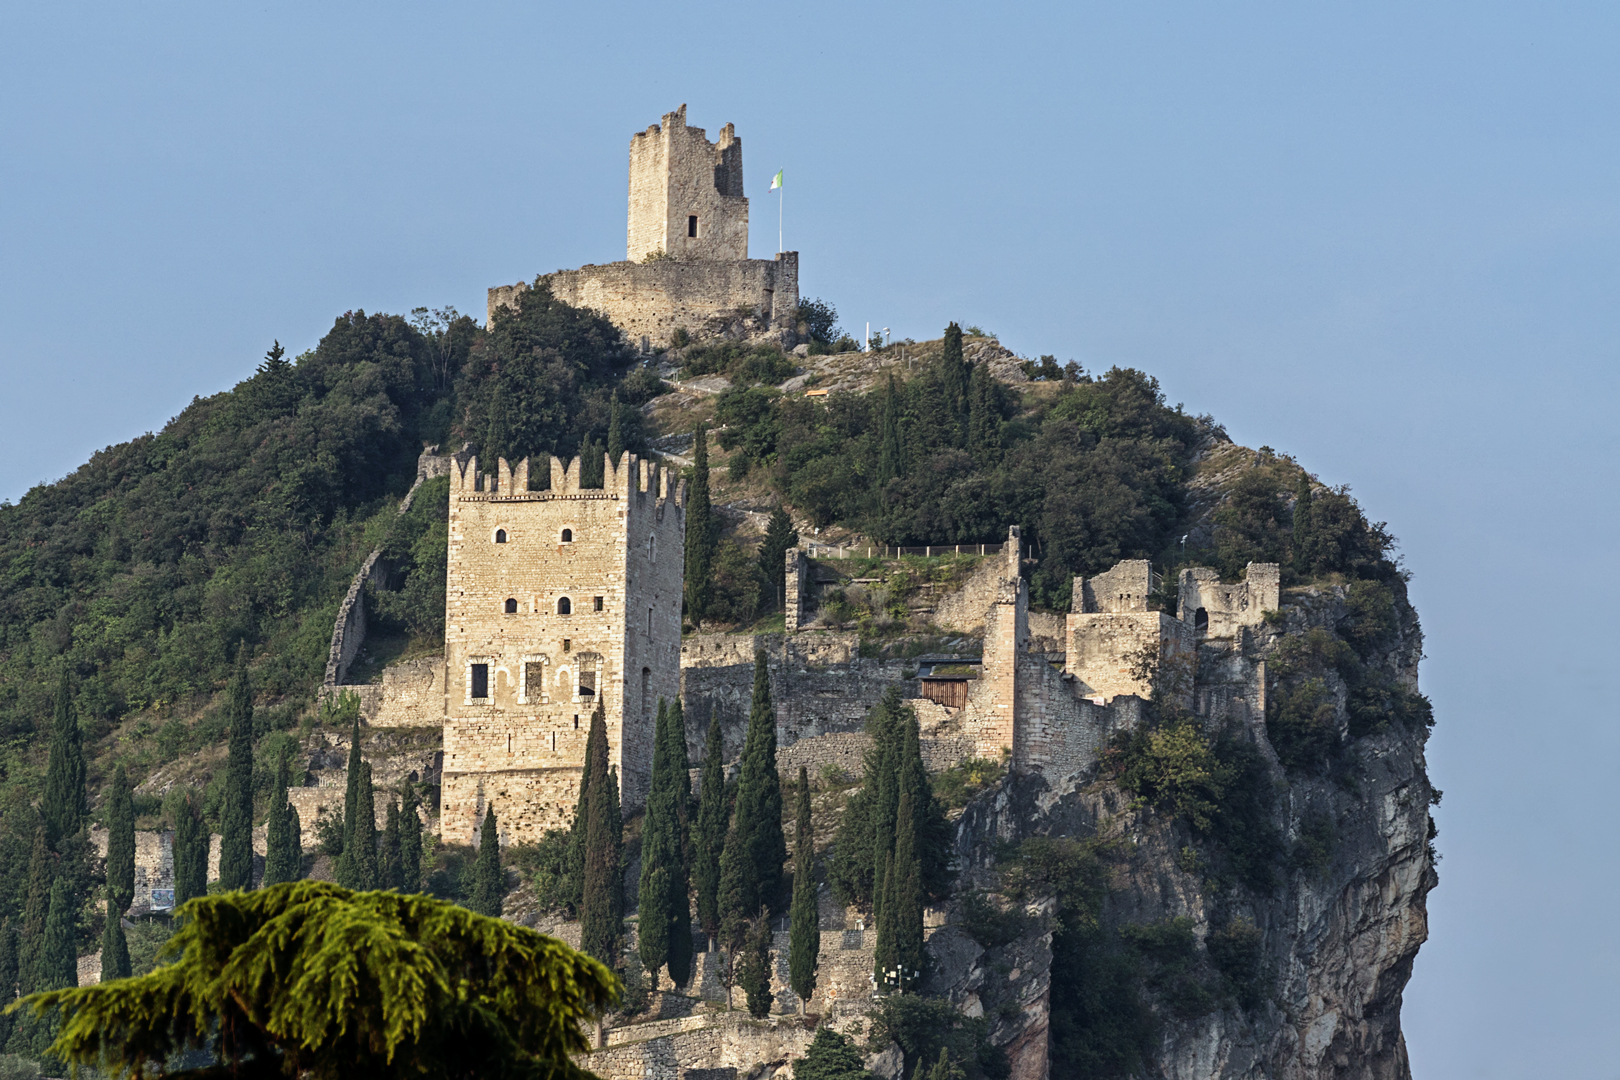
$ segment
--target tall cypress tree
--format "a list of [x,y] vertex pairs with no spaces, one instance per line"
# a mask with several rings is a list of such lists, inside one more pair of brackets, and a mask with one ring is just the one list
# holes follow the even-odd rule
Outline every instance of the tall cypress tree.
[[684,560],[686,616],[693,625],[699,625],[707,609],[712,587],[712,563],[719,525],[712,516],[706,425],[700,422],[695,434],[693,479],[687,490],[686,525]]
[[786,575],[785,558],[786,552],[797,544],[799,537],[790,517],[778,503],[769,518],[765,535],[758,552],[758,561],[766,580],[770,583],[772,604],[781,607],[785,598],[785,579]]
[[266,856],[263,884],[267,886],[298,880],[301,876],[301,829],[297,814],[288,797],[289,767],[287,755],[279,755],[276,765],[275,785],[268,814]]
[[38,988],[43,990],[77,986],[77,960],[74,927],[78,901],[64,876],[58,876],[51,887],[40,957]]
[[589,804],[587,809],[581,912],[581,950],[614,968],[618,967],[618,948],[622,927],[622,830],[616,830],[617,806],[616,782],[609,768],[604,716],[600,707],[592,716],[592,729],[588,739]]
[[900,410],[900,393],[892,372],[887,379],[882,412],[876,485],[879,490],[890,480],[903,474],[905,466],[905,457]]
[[4,1014],[4,1009],[14,1001],[18,994],[20,954],[19,932],[11,919],[0,921],[0,1050],[7,1045],[13,1026],[13,1017]]
[[510,456],[511,430],[503,383],[497,378],[491,394],[485,426],[481,458],[488,464],[484,471],[492,472],[499,457]]
[[794,860],[794,877],[791,908],[791,933],[789,963],[789,982],[801,1003],[801,1012],[812,996],[815,986],[820,943],[817,897],[814,879],[814,841],[811,816],[810,788],[807,769],[802,765],[799,771]]
[[208,830],[199,817],[188,794],[177,803],[175,812],[173,849],[175,898],[177,908],[189,900],[206,894],[206,880],[210,841]]
[[[354,864],[355,835],[364,771],[361,749],[360,720],[357,714],[354,720],[346,772],[346,790],[344,804],[343,835],[343,849],[335,870],[336,883],[349,888],[362,888],[357,879]],[[368,828],[374,828],[374,821],[368,823]]]
[[56,851],[63,840],[77,832],[84,820],[88,809],[85,785],[86,767],[76,709],[73,703],[70,675],[65,663],[61,668],[56,695],[45,790],[40,809],[46,831],[46,842]]
[[109,909],[106,915],[102,945],[100,976],[102,982],[129,977],[132,972],[126,937],[122,925],[122,916],[119,912]]
[[610,402],[610,413],[607,443],[607,454],[614,468],[617,469],[625,449],[622,427],[622,410],[616,389],[612,394]]
[[658,972],[668,961],[671,915],[672,869],[679,861],[679,823],[674,802],[676,794],[670,772],[667,704],[661,697],[657,705],[651,782],[642,832],[641,869],[638,892],[638,955],[649,976],[656,980]]
[[735,811],[720,862],[720,898],[722,935],[734,950],[740,942],[744,923],[760,907],[769,908],[778,901],[786,845],[781,824],[781,793],[775,758],[776,742],[774,711],[771,700],[765,653],[760,649],[756,654],[753,702],[738,783]]
[[492,917],[500,917],[503,908],[504,884],[504,872],[501,864],[498,825],[492,802],[487,808],[481,829],[479,850],[475,861],[473,890],[468,907],[477,913]]
[[1311,576],[1315,556],[1314,547],[1313,495],[1309,476],[1302,468],[1296,483],[1296,498],[1293,514],[1293,563],[1296,574],[1307,578]]
[[41,956],[52,887],[56,877],[55,862],[47,844],[45,829],[41,827],[36,832],[28,872],[28,881],[21,929],[19,959],[19,977],[22,995],[46,988],[42,981],[43,967]]
[[692,813],[690,763],[687,748],[683,705],[677,696],[670,708],[667,747],[670,780],[673,788],[676,823],[676,850],[678,857],[670,882],[670,941],[668,967],[671,978],[678,988],[689,984],[693,970],[692,915],[691,899]]
[[880,989],[890,987],[893,972],[896,966],[896,943],[897,937],[896,914],[897,905],[893,889],[895,877],[892,848],[884,847],[880,854],[879,867],[877,872],[873,908],[873,920],[876,931],[876,940],[874,950],[874,975]]
[[997,403],[996,386],[987,366],[982,364],[972,367],[969,380],[968,447],[970,453],[981,468],[991,468],[1000,460],[1001,452],[1000,412]]
[[253,852],[252,845],[253,802],[252,761],[253,732],[252,723],[252,695],[247,668],[247,649],[243,646],[238,648],[235,673],[227,691],[226,717],[229,728],[228,754],[225,790],[221,813],[221,833],[220,882],[224,889],[248,889],[252,887]]
[[922,968],[923,930],[921,880],[921,870],[918,858],[915,820],[910,792],[902,791],[900,798],[894,857],[891,867],[887,905],[892,906],[892,917],[889,921],[894,933],[894,959],[901,970],[901,987],[914,986]]
[[133,900],[135,869],[135,818],[131,787],[124,767],[120,764],[115,770],[110,790],[107,823],[109,833],[106,860],[107,893],[111,908],[110,914],[126,912]]
[[687,747],[684,711],[681,699],[677,696],[670,708],[669,757],[671,772],[677,794],[676,807],[680,824],[683,861],[690,867],[691,851],[691,832],[695,811],[691,788],[691,766]]
[[590,790],[593,779],[592,763],[595,759],[599,739],[604,762],[607,754],[605,727],[602,712],[603,706],[599,703],[589,725],[578,798],[570,835],[563,881],[561,889],[564,899],[579,913],[582,909],[587,846],[589,837],[590,803]]
[[401,814],[401,890],[407,893],[418,893],[421,889],[421,860],[423,843],[417,796],[414,789],[407,792]]
[[770,990],[771,966],[770,950],[772,942],[770,911],[762,907],[755,915],[748,929],[738,974],[738,982],[744,989],[749,1013],[758,1020],[768,1015],[772,1001]]
[[720,725],[717,714],[711,712],[700,789],[700,799],[693,839],[692,875],[697,894],[698,918],[704,932],[711,940],[711,949],[720,930],[719,889],[720,879],[719,862],[726,835],[728,811],[726,806],[723,751]]
[[370,890],[378,888],[377,835],[375,824],[375,801],[371,765],[367,762],[361,764],[361,780],[358,805],[355,815],[350,846],[345,849],[346,857],[352,851],[350,866],[353,889]]
[[959,326],[953,322],[945,329],[942,352],[938,369],[946,414],[941,420],[947,429],[941,433],[949,445],[962,447],[966,444],[969,398],[970,365],[963,357],[963,335]]
[[403,875],[401,863],[402,840],[399,805],[390,797],[386,810],[386,824],[383,835],[379,863],[379,888],[401,890],[403,885]]

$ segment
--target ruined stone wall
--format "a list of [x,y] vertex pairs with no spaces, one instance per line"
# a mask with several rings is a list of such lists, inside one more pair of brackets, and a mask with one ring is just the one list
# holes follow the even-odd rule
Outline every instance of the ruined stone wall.
[[[169,830],[150,831],[140,830],[135,833],[135,869],[133,898],[128,912],[130,916],[144,915],[153,910],[152,890],[172,890],[174,886],[173,835]],[[108,830],[97,825],[90,830],[91,842],[98,857],[105,859],[108,845]]]
[[1062,614],[1034,611],[1028,611],[1027,616],[1027,650],[1032,652],[1047,653],[1060,653],[1065,650],[1066,630],[1066,616]]
[[996,600],[1001,582],[1007,575],[1007,564],[1005,558],[986,558],[978,564],[956,590],[935,600],[933,621],[940,627],[966,634],[980,633],[984,628],[987,613]]
[[[555,296],[568,303],[603,313],[636,346],[646,337],[649,348],[667,348],[676,328],[698,335],[712,322],[730,320],[742,312],[787,345],[795,332],[798,297],[798,252],[785,252],[767,260],[701,261],[669,258],[648,263],[620,262],[555,272],[546,277]],[[516,306],[518,296],[528,287],[525,283],[490,288],[487,303],[487,325],[492,325],[497,309]]]
[[[631,139],[629,153],[629,195],[627,219],[627,260],[638,261],[653,253],[710,260],[740,260],[748,258],[748,200],[744,197],[741,142],[730,123],[721,130],[718,142],[707,141],[705,129],[687,126],[685,104]],[[696,236],[691,236],[690,217],[696,217]]]
[[808,556],[799,548],[789,548],[785,553],[784,615],[786,631],[791,634],[799,630],[804,620],[804,602],[807,595],[807,573],[809,562]]
[[1150,677],[1137,678],[1132,671],[1141,664],[1144,653],[1151,653],[1165,659],[1187,655],[1192,649],[1191,632],[1187,625],[1161,612],[1134,611],[1102,614],[1070,614],[1067,619],[1066,671],[1078,679],[1080,694],[1108,698],[1120,695],[1136,695],[1147,698],[1152,690]]
[[[444,754],[440,830],[447,839],[471,841],[487,805],[494,801],[505,839],[536,839],[542,829],[564,825],[574,806],[590,716],[600,702],[607,722],[610,759],[618,770],[627,813],[642,804],[650,779],[654,711],[659,698],[672,699],[679,690],[680,613],[685,497],[674,475],[626,453],[616,469],[606,460],[604,489],[580,488],[581,463],[553,460],[550,491],[528,491],[527,461],[483,477],[474,458],[452,475],[447,586]],[[488,671],[487,697],[472,697],[475,664]]]
[[1102,707],[1079,695],[1074,683],[1042,659],[1027,657],[1022,660],[1019,684],[1017,744],[1014,751],[1014,768],[1020,773],[1043,774],[1054,780],[1084,771],[1094,765],[1109,736],[1115,731],[1132,727],[1141,719],[1142,698],[1123,696]]
[[1197,626],[1199,609],[1206,613],[1207,625],[1204,636],[1212,638],[1233,638],[1241,627],[1261,626],[1265,612],[1277,609],[1280,603],[1280,566],[1268,563],[1248,563],[1244,581],[1234,585],[1221,583],[1219,572],[1206,568],[1183,569],[1179,581],[1179,618],[1190,626]]
[[342,684],[364,641],[367,628],[364,599],[364,588],[368,583],[380,588],[385,584],[385,572],[379,561],[381,551],[372,551],[353,580],[340,606],[330,645],[324,681],[327,686]]
[[391,665],[384,670],[376,709],[369,715],[362,709],[362,714],[370,725],[381,727],[437,727],[444,723],[446,709],[445,664],[442,658],[423,658]]
[[1118,563],[1108,571],[1090,578],[1075,576],[1071,602],[1072,610],[1077,613],[1118,613],[1147,611],[1148,596],[1152,591],[1152,574],[1149,562],[1145,560],[1126,560]]

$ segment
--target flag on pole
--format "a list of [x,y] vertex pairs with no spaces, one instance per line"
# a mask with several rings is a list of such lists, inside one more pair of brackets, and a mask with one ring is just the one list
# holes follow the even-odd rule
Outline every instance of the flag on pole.
[[779,170],[773,178],[769,190],[777,190],[783,188],[783,171]]

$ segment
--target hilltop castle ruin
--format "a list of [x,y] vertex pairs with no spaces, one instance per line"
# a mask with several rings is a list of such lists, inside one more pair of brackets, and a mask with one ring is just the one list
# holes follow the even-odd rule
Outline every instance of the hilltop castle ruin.
[[[687,127],[685,104],[630,140],[626,260],[544,275],[556,298],[604,313],[643,353],[667,346],[678,329],[699,337],[727,333],[792,345],[796,339],[798,292],[798,252],[783,252],[768,260],[748,258],[748,201],[743,192],[742,143],[730,123],[721,130],[718,143],[709,141],[703,128]],[[490,326],[500,308],[514,305],[528,283],[489,288],[486,315]]]

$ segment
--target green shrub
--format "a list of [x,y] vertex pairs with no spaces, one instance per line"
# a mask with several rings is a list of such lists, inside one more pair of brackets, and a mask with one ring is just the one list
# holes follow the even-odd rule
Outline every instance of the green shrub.
[[1003,912],[983,891],[971,890],[962,895],[961,902],[962,929],[985,949],[999,948],[1016,940],[1023,933],[1026,921],[1022,912],[1015,905]]
[[1234,919],[1207,934],[1205,943],[1211,962],[1223,977],[1230,993],[1245,1010],[1252,1010],[1262,1003],[1270,983],[1263,966],[1263,936],[1253,923],[1245,919]]
[[1146,984],[1181,1017],[1194,1017],[1209,1012],[1216,1004],[1216,996],[1201,982],[1197,972],[1197,947],[1192,918],[1174,917],[1149,924],[1126,924],[1119,929],[1120,936],[1134,952],[1146,962]]
[[1318,677],[1308,677],[1276,688],[1269,701],[1266,725],[1269,740],[1285,768],[1295,771],[1311,771],[1325,766],[1338,749],[1337,706],[1334,695],[1324,680]]
[[1336,832],[1332,818],[1325,813],[1313,812],[1305,816],[1301,823],[1298,835],[1289,857],[1289,863],[1292,868],[1309,873],[1316,873],[1330,865],[1336,842]]
[[934,1063],[942,1050],[964,1070],[966,1080],[1001,1080],[1010,1074],[1010,1066],[1002,1050],[990,1043],[988,1025],[983,1017],[969,1018],[947,1000],[923,997],[913,993],[900,993],[881,998],[870,1014],[868,1051],[879,1051],[891,1041],[899,1046],[904,1057],[904,1076],[913,1077],[920,1065]]
[[1225,784],[1212,744],[1197,719],[1181,713],[1157,724],[1144,724],[1134,730],[1117,734],[1104,754],[1105,771],[1125,789],[1165,813],[1187,818],[1196,829],[1207,832],[1211,828]]
[[1006,762],[988,759],[966,759],[936,775],[934,779],[934,792],[947,809],[961,808],[978,793],[997,784],[1006,772]]
[[517,871],[521,878],[533,888],[537,905],[542,908],[554,910],[566,906],[569,902],[563,887],[563,880],[566,873],[569,834],[567,830],[554,829],[545,831],[539,841],[511,845],[502,853],[505,864]]

